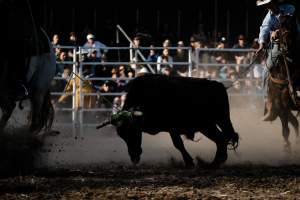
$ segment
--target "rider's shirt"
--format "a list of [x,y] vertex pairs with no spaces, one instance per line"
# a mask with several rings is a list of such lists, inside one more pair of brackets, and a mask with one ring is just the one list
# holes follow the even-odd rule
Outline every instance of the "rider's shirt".
[[[262,24],[260,28],[259,39],[259,43],[267,43],[270,35],[272,31],[274,31],[279,28],[280,24],[279,18],[282,16],[288,15],[293,16],[295,12],[295,8],[293,5],[287,4],[283,4],[279,6],[279,14],[275,14],[271,11],[268,12],[264,19]],[[300,28],[298,24],[298,32],[300,32]]]

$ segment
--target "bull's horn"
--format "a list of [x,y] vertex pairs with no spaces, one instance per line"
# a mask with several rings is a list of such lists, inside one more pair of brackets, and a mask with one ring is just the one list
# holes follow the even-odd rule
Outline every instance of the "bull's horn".
[[139,117],[143,115],[143,112],[139,111],[135,111],[134,110],[133,115]]
[[111,120],[107,119],[106,120],[101,123],[101,124],[96,127],[96,129],[99,129],[111,123]]

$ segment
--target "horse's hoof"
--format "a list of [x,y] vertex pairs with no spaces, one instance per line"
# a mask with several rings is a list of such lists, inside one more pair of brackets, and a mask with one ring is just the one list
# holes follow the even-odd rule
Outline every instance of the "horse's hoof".
[[285,146],[284,144],[284,152],[288,154],[291,154],[292,152],[290,144],[286,144]]

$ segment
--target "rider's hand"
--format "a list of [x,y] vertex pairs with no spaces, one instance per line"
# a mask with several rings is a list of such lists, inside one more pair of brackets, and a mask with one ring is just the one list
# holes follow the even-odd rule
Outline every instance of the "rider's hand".
[[276,30],[272,32],[271,35],[271,40],[275,41],[276,40],[279,38],[279,30]]
[[257,56],[260,55],[263,50],[265,46],[265,43],[259,43],[259,47],[256,51],[255,53]]

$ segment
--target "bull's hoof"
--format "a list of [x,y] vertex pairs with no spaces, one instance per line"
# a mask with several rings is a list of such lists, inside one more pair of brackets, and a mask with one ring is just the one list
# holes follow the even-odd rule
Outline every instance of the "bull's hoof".
[[187,169],[191,169],[195,168],[195,165],[193,161],[191,162],[186,162],[185,165],[186,170]]
[[131,159],[133,165],[135,166],[139,163],[140,159],[141,158],[133,158],[135,159]]

